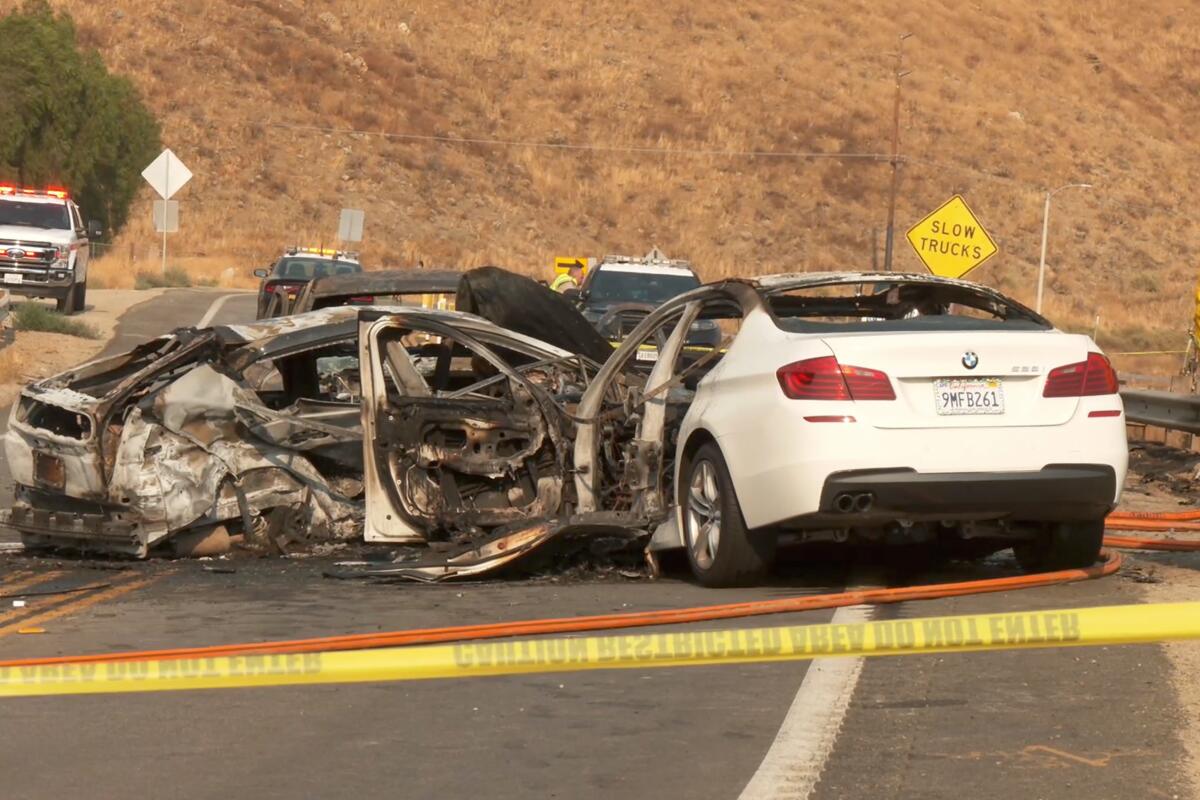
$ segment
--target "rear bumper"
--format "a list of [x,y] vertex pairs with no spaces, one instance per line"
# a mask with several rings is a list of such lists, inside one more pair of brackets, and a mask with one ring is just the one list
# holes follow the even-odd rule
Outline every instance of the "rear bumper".
[[[794,521],[801,524],[849,526],[904,520],[962,520],[1077,521],[1102,519],[1113,507],[1117,484],[1116,470],[1110,465],[1065,464],[1051,465],[1036,471],[998,472],[923,473],[910,469],[877,469],[846,471],[831,474],[823,484],[818,512],[800,517]],[[852,499],[869,497],[869,508],[843,511],[847,495]]]
[[143,557],[147,551],[139,518],[131,509],[114,507],[31,489],[18,485],[15,489],[15,498],[11,509],[0,513],[0,523],[22,534],[48,544],[74,546],[82,548],[91,547]]

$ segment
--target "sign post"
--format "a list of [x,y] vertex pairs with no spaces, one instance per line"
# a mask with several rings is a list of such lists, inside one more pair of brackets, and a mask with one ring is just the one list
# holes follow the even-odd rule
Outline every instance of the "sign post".
[[338,238],[343,242],[361,242],[363,234],[365,215],[364,210],[344,208],[340,212]]
[[[142,172],[143,178],[150,184],[164,201],[170,201],[172,196],[194,176],[191,172],[168,147]],[[167,233],[178,231],[178,204],[174,203],[175,227],[169,231],[167,223],[171,212],[166,205],[162,209],[162,220],[164,224],[159,226],[159,209],[156,202],[155,214],[156,228],[163,233],[162,252],[162,270],[165,274],[167,253]]]
[[178,232],[179,224],[179,202],[171,200],[154,200],[153,217],[156,231],[165,234]]
[[998,253],[998,247],[960,195],[955,195],[907,231],[908,240],[927,269],[934,275],[949,278],[961,278]]

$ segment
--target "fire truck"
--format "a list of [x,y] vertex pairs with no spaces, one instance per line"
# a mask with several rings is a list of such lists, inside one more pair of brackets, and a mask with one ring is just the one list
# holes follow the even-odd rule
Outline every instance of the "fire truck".
[[90,239],[99,238],[102,232],[95,221],[85,224],[79,208],[64,188],[37,189],[0,183],[0,284],[14,295],[55,299],[58,311],[70,314],[84,310],[85,304]]

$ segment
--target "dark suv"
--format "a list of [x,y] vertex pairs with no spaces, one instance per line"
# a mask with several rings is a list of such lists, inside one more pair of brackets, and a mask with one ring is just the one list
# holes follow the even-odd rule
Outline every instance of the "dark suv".
[[253,274],[263,280],[259,287],[256,319],[286,315],[303,287],[315,278],[363,272],[355,254],[325,249],[295,249],[289,251],[270,268],[255,270]]

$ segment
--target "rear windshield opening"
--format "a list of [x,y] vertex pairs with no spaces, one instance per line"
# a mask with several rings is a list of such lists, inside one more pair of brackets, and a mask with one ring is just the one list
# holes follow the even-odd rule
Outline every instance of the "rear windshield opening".
[[796,332],[914,330],[974,330],[995,328],[1041,330],[1050,329],[1050,324],[1034,313],[996,293],[972,287],[949,284],[913,282],[869,282],[828,284],[781,290],[766,295],[767,304],[779,328]]
[[18,419],[28,424],[32,427],[47,431],[57,435],[82,440],[86,440],[92,433],[92,422],[88,416],[29,398],[24,396],[19,403]]

